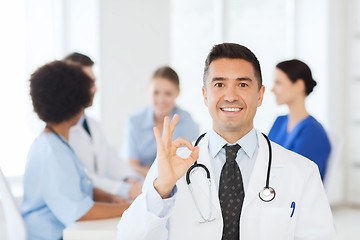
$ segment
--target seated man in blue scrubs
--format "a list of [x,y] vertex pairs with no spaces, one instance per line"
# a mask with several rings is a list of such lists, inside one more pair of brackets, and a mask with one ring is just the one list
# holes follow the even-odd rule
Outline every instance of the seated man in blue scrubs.
[[77,123],[84,112],[84,108],[88,106],[91,96],[90,90],[93,83],[89,76],[82,71],[80,67],[72,65],[59,61],[55,61],[41,67],[31,75],[30,84],[30,93],[34,109],[40,119],[44,121],[46,125],[44,130],[33,143],[29,151],[24,177],[24,200],[20,209],[26,225],[29,239],[62,239],[63,229],[75,221],[108,218],[121,216],[123,212],[129,205],[128,201],[121,197],[110,194],[94,187],[83,166],[68,143],[69,131],[71,127]]
[[305,99],[313,90],[316,85],[316,81],[312,77],[311,69],[304,63],[295,59],[282,62],[276,65],[274,85],[272,90],[276,97],[277,105],[285,104],[288,106],[290,113],[284,116],[279,116],[272,127],[268,136],[271,140],[290,150],[306,157],[315,162],[318,166],[322,180],[324,178],[328,159],[331,149],[330,143],[327,135],[321,124],[312,116],[307,111],[305,105]]

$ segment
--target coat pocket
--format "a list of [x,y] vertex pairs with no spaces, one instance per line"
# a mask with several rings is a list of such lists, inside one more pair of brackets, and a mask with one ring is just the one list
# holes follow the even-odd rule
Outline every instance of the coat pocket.
[[259,231],[261,231],[261,239],[272,240],[280,240],[278,239],[284,240],[291,239],[291,228],[290,230],[292,220],[291,216],[291,212],[292,212],[290,208],[273,207],[262,208],[261,213]]

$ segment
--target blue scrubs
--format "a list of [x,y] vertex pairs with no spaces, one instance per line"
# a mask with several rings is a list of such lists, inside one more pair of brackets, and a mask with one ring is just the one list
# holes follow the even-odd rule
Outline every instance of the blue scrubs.
[[[154,114],[153,107],[147,107],[142,109],[134,114],[128,119],[125,130],[125,133],[122,150],[122,157],[126,159],[138,159],[143,166],[150,166],[156,158],[156,141],[153,133],[154,121]],[[173,135],[174,140],[180,137],[193,141],[198,137],[199,133],[198,125],[194,122],[189,113],[176,107],[170,117],[172,118],[175,113],[179,115],[180,118]]]
[[93,184],[84,172],[81,164],[73,152],[52,133],[42,133],[33,143],[29,152],[24,177],[24,199],[20,209],[26,225],[28,234],[28,239],[62,239],[62,232],[65,227],[76,221],[91,209],[94,204],[93,197]]
[[317,164],[320,172],[321,178],[323,179],[326,170],[327,162],[331,149],[331,146],[327,134],[322,126],[314,117],[310,116],[306,118],[300,122],[293,128],[291,132],[287,132],[288,120],[288,115],[283,116],[279,116],[272,127],[268,136],[272,141],[288,149],[308,158]]

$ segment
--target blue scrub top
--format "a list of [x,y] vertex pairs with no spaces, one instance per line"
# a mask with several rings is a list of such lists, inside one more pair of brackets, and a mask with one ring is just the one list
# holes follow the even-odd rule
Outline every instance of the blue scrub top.
[[94,204],[93,197],[93,184],[83,170],[83,167],[73,152],[52,133],[42,133],[33,143],[29,152],[24,177],[24,199],[20,209],[26,225],[28,234],[28,239],[62,239],[62,232],[65,227],[76,221],[91,209]]
[[[125,133],[122,150],[122,157],[126,159],[138,159],[143,166],[150,166],[156,158],[156,141],[153,133],[154,121],[154,112],[153,107],[147,107],[142,109],[129,117],[126,124]],[[199,133],[198,125],[194,122],[189,113],[176,107],[175,107],[171,115],[171,119],[175,113],[179,115],[180,118],[173,135],[174,140],[180,137],[182,137],[193,142],[198,137]]]
[[321,177],[323,179],[326,170],[327,162],[331,149],[331,146],[327,134],[322,126],[314,117],[310,116],[306,118],[300,122],[293,128],[291,132],[287,132],[288,120],[288,115],[283,116],[279,116],[272,127],[268,136],[273,142],[277,143],[285,148],[295,152],[301,155],[306,157],[316,163],[318,166]]

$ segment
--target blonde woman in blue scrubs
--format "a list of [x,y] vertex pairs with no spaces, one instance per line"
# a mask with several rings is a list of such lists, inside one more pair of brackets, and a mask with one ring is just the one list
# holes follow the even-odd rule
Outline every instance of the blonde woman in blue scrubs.
[[161,132],[163,125],[163,120],[165,116],[169,116],[172,118],[176,113],[181,117],[174,133],[174,139],[182,137],[191,141],[195,141],[200,132],[198,126],[193,120],[189,113],[175,106],[175,101],[178,96],[180,91],[178,74],[173,69],[167,66],[164,66],[157,69],[154,73],[151,80],[149,88],[152,101],[152,105],[144,108],[130,116],[127,121],[122,152],[123,157],[128,160],[131,166],[144,177],[147,173],[156,156],[156,141],[153,132],[153,127],[156,126]]
[[84,112],[84,108],[89,104],[91,97],[90,90],[93,84],[92,80],[79,67],[59,61],[55,61],[41,67],[32,74],[30,81],[30,93],[35,111],[40,119],[46,123],[46,127],[33,143],[29,151],[24,177],[24,199],[20,209],[27,228],[28,240],[37,239],[62,239],[62,233],[64,228],[76,221],[108,218],[121,216],[124,211],[129,205],[128,201],[118,196],[107,193],[98,188],[94,188],[91,180],[87,175],[83,166],[68,143],[70,127],[76,124]]

